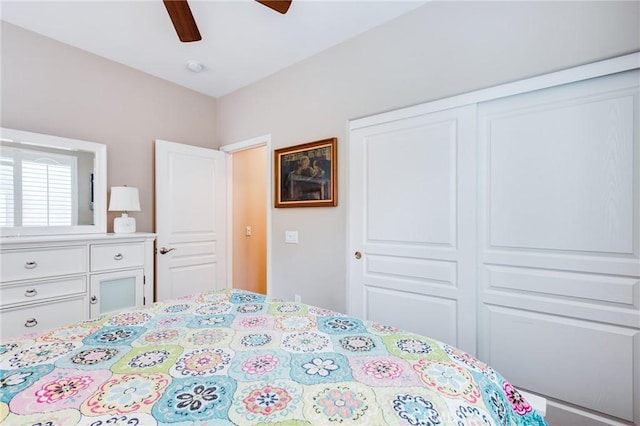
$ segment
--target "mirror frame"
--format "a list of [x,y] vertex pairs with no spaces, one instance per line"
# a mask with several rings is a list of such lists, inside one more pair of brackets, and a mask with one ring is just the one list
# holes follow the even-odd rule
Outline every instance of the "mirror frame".
[[0,128],[0,137],[4,140],[9,140],[13,142],[26,142],[44,147],[86,151],[94,153],[94,177],[93,181],[94,199],[94,225],[53,226],[15,227],[0,227],[0,236],[3,238],[29,236],[35,236],[87,234],[106,233],[107,221],[107,146],[103,144],[80,140],[5,128]]

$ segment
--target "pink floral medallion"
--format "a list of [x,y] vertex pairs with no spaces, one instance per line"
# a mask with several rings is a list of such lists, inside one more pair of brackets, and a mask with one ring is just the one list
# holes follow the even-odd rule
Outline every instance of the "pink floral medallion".
[[341,423],[345,421],[354,421],[361,417],[366,412],[368,408],[362,395],[345,387],[339,387],[332,389],[327,389],[319,394],[314,398],[316,402],[315,409],[316,413],[323,414],[331,422]]
[[527,413],[532,411],[532,407],[530,405],[522,396],[509,382],[504,382],[503,388],[512,407],[514,411],[520,415],[524,415]]
[[161,329],[154,331],[150,332],[144,335],[142,339],[145,344],[157,344],[161,343],[166,344],[166,343],[174,341],[180,334],[179,330],[175,329]]
[[65,341],[78,341],[95,332],[99,328],[96,326],[69,326],[50,331],[39,336],[36,340],[44,342]]
[[128,312],[120,314],[116,314],[109,319],[106,324],[116,326],[125,326],[140,325],[148,322],[151,317],[148,313],[133,311],[135,312]]
[[246,328],[264,328],[267,324],[267,318],[263,316],[249,316],[251,317],[242,318],[239,323],[241,327]]
[[375,360],[365,364],[363,367],[364,372],[368,375],[372,376],[379,379],[394,379],[399,377],[402,373],[402,368],[396,363],[385,360]]
[[284,410],[292,399],[286,389],[278,387],[267,386],[251,391],[248,396],[242,399],[246,409],[250,412],[258,415],[267,416],[279,411]]
[[60,400],[73,397],[86,388],[94,381],[90,376],[74,376],[72,377],[67,377],[55,380],[42,386],[43,387],[34,393],[38,403],[55,403]]
[[208,348],[204,349],[199,349],[188,352],[182,355],[171,370],[171,374],[178,377],[187,376],[206,376],[214,374],[223,374],[228,368],[232,358],[231,354],[222,349],[214,348]]
[[271,355],[262,355],[250,358],[242,364],[242,370],[248,374],[261,375],[269,372],[274,370],[278,367],[279,363],[278,358]]

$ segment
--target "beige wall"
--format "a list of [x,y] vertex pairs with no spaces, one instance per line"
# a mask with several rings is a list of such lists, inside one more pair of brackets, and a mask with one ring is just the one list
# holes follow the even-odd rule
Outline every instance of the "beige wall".
[[[232,232],[233,246],[233,282],[235,288],[266,294],[266,178],[267,172],[265,158],[267,154],[265,146],[232,153],[233,185],[233,228]],[[246,226],[252,226],[252,236],[246,236]]]
[[[341,311],[345,311],[346,259],[346,208],[347,120],[466,92],[640,50],[640,2],[432,2],[410,13],[261,81],[217,100],[220,144],[228,144],[271,133],[274,149],[335,136],[339,145],[339,206],[334,208],[275,209],[272,216],[273,228],[272,265],[270,289],[273,295],[289,299],[297,292],[305,302]],[[299,245],[284,244],[284,230],[299,230]]]
[[[153,231],[153,143],[156,138],[206,147],[216,148],[216,100],[133,69],[25,30],[11,24],[1,22],[1,126],[5,127],[108,144],[108,187],[123,184],[140,188],[141,211],[130,214],[137,219],[138,231]],[[108,229],[112,229],[113,218],[120,213],[109,214]]]

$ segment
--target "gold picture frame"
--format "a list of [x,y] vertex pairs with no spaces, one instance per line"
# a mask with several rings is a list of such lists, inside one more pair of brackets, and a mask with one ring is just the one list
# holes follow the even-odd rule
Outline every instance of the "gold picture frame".
[[330,207],[337,206],[337,138],[330,138],[275,150],[274,155],[275,197],[275,208],[292,207]]

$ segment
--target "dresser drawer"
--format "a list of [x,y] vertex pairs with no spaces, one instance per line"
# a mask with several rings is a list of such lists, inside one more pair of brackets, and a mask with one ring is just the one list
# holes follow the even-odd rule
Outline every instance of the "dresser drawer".
[[91,271],[103,271],[115,269],[144,266],[144,243],[138,243],[110,244],[101,244],[91,245]]
[[66,246],[64,247],[53,247],[33,249],[28,249],[6,250],[2,251],[0,257],[0,277],[2,282],[40,278],[65,275],[77,274],[86,272],[87,267],[85,246]]
[[0,330],[3,339],[18,336],[29,333],[44,331],[54,328],[82,321],[87,317],[86,312],[88,305],[86,296],[39,304],[12,309],[7,309],[0,311]]
[[87,290],[87,283],[86,276],[79,276],[77,277],[64,278],[56,280],[29,282],[31,283],[16,285],[7,285],[0,287],[0,302],[3,307],[11,304],[35,302],[51,298],[69,296],[82,293],[86,294]]

